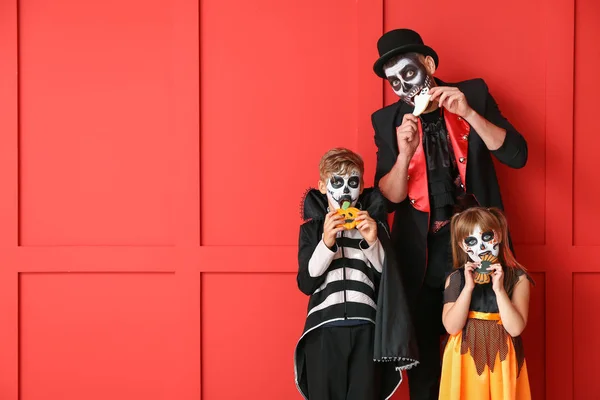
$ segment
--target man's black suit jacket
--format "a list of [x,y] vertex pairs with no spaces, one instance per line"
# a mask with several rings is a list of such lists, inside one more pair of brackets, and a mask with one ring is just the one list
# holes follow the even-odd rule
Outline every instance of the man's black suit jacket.
[[[469,105],[478,113],[492,123],[506,130],[506,137],[502,146],[494,151],[490,151],[477,133],[471,127],[468,136],[468,146],[466,168],[466,192],[473,195],[480,206],[504,208],[492,158],[492,154],[502,163],[514,168],[522,168],[526,163],[528,155],[527,143],[523,137],[507,120],[501,113],[485,82],[481,78],[452,84],[436,80],[439,86],[455,86],[463,92]],[[413,300],[419,290],[425,277],[427,257],[427,239],[429,228],[429,213],[418,210],[408,198],[397,204],[388,201],[388,211],[395,213],[392,229],[392,240],[403,272],[407,293]],[[380,179],[391,170],[398,156],[396,133],[396,121],[402,120],[404,114],[412,112],[413,107],[400,101],[372,113],[372,122],[375,132],[375,141],[377,148],[377,162],[375,185],[378,186]]]

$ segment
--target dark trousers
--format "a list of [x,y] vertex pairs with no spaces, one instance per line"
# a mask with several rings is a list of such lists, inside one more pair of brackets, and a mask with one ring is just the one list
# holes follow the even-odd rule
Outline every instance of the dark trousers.
[[319,328],[309,334],[305,340],[306,371],[308,384],[308,400],[372,400],[381,398],[381,365],[373,361],[373,343],[374,327],[372,323],[354,326],[334,327],[327,327]]
[[420,359],[420,364],[416,367],[408,370],[410,400],[437,400],[439,396],[439,383],[441,372],[441,357],[440,340],[446,333],[442,323],[443,291],[446,274],[451,271],[450,233],[448,225],[438,233],[429,237],[428,242],[428,268],[424,283],[420,290],[416,300],[412,305],[412,312]]
[[420,364],[416,367],[409,369],[407,373],[409,382],[410,400],[437,400],[439,396],[439,382],[441,371],[440,341],[443,327],[441,320],[442,306],[442,297],[443,293],[440,288],[431,288],[427,286],[423,286],[419,294],[417,303],[414,309],[413,317],[420,359]]

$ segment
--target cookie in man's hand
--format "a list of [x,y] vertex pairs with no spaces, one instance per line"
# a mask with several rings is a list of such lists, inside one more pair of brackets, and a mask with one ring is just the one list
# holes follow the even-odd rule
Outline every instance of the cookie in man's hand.
[[428,94],[428,88],[424,88],[421,92],[414,97],[413,100],[415,104],[415,107],[412,114],[415,116],[421,115],[427,108],[429,106],[431,95]]

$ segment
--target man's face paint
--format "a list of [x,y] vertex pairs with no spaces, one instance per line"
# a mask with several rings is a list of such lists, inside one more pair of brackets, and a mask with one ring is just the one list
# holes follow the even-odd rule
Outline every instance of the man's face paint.
[[344,201],[350,201],[351,206],[355,206],[358,200],[360,193],[360,174],[357,172],[353,172],[349,175],[342,176],[333,174],[327,183],[327,195],[329,202],[336,210],[340,208]]
[[403,56],[393,65],[383,70],[395,93],[405,102],[414,106],[413,98],[424,89],[430,89],[432,84],[432,79],[428,73],[426,68],[416,54],[408,54]]
[[499,253],[499,246],[500,242],[495,232],[493,231],[483,231],[478,224],[466,239],[465,237],[461,246],[473,262],[481,263],[481,258],[485,255],[492,255],[497,258]]

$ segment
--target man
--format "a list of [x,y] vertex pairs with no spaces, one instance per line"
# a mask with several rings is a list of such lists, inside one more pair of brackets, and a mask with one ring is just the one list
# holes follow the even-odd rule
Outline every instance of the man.
[[[441,321],[443,287],[446,275],[451,269],[451,258],[449,221],[455,211],[476,205],[503,208],[499,187],[491,155],[512,168],[522,168],[527,162],[527,142],[501,114],[484,81],[480,79],[449,84],[433,77],[439,63],[437,52],[424,44],[419,34],[406,28],[386,32],[378,41],[379,58],[374,65],[375,73],[389,82],[401,100],[372,114],[376,145],[378,149],[375,182],[388,201],[388,212],[395,212],[392,230],[392,240],[403,274],[419,346],[420,365],[408,371],[411,400],[438,399],[440,368],[439,340],[443,329]],[[416,99],[420,102],[430,100],[421,116],[414,103]]]

